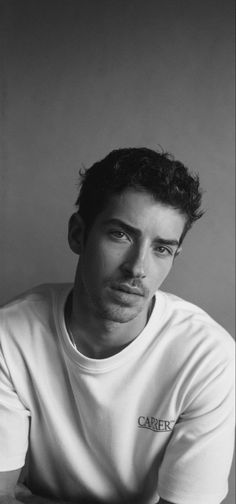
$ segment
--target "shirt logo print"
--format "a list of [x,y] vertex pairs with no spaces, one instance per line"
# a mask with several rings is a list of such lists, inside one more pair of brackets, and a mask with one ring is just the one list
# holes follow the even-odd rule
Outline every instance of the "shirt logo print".
[[168,432],[172,431],[174,426],[175,422],[174,420],[159,419],[154,417],[143,416],[139,416],[138,421],[138,426],[139,428],[143,428],[151,430],[155,432]]

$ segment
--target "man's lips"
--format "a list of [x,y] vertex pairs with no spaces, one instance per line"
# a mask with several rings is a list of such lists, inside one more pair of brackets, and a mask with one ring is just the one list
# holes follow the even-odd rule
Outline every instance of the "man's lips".
[[133,295],[142,296],[144,296],[145,295],[144,290],[143,288],[137,286],[133,286],[129,284],[125,283],[119,283],[112,285],[112,289],[116,290]]

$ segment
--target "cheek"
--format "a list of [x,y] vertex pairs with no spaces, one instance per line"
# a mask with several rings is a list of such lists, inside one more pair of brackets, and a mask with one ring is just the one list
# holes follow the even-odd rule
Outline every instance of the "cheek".
[[119,267],[121,263],[121,259],[118,254],[110,254],[102,253],[99,258],[99,262],[100,274],[101,276],[108,277],[114,273]]
[[155,285],[156,285],[160,286],[165,279],[168,275],[172,267],[173,263],[173,259],[168,260],[160,260],[151,273],[151,282],[155,289]]
[[108,277],[119,265],[121,260],[120,255],[117,251],[111,250],[107,250],[107,248],[101,245],[99,246],[97,245],[93,247],[89,247],[86,252],[84,259],[84,263],[83,267],[85,268],[87,276],[91,277],[95,282],[100,278]]
[[[101,266],[104,270],[116,268],[118,266],[122,263],[126,254],[126,248],[124,247],[118,247],[117,244],[114,244],[105,239],[102,239],[95,249],[96,251],[97,261]],[[94,253],[94,248],[93,251]]]

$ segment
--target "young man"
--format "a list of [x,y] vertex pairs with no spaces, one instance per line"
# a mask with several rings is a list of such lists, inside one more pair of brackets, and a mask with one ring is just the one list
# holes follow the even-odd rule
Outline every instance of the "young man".
[[[45,285],[34,289],[15,300],[1,311],[1,368],[0,475],[1,503],[15,503],[15,495],[20,502],[39,503],[58,502],[126,504],[220,504],[227,493],[227,479],[232,458],[233,440],[233,339],[201,309],[175,296],[159,290],[181,248],[184,236],[195,220],[201,218],[201,195],[198,178],[190,175],[185,166],[168,155],[143,148],[113,150],[104,160],[94,164],[83,176],[81,191],[77,201],[78,210],[69,221],[69,246],[79,257],[74,285]],[[21,479],[29,489],[28,493],[16,491],[16,485],[23,467]]]

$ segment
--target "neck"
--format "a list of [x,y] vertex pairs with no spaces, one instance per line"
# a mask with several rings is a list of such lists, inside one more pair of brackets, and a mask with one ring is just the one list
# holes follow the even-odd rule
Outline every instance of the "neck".
[[91,358],[100,359],[109,357],[118,353],[139,335],[145,326],[152,310],[153,304],[151,302],[151,309],[142,311],[135,319],[125,323],[120,323],[100,318],[96,315],[92,313],[86,313],[80,303],[76,295],[76,292],[72,291],[68,296],[65,308],[65,321],[68,332],[77,349],[86,356]]

